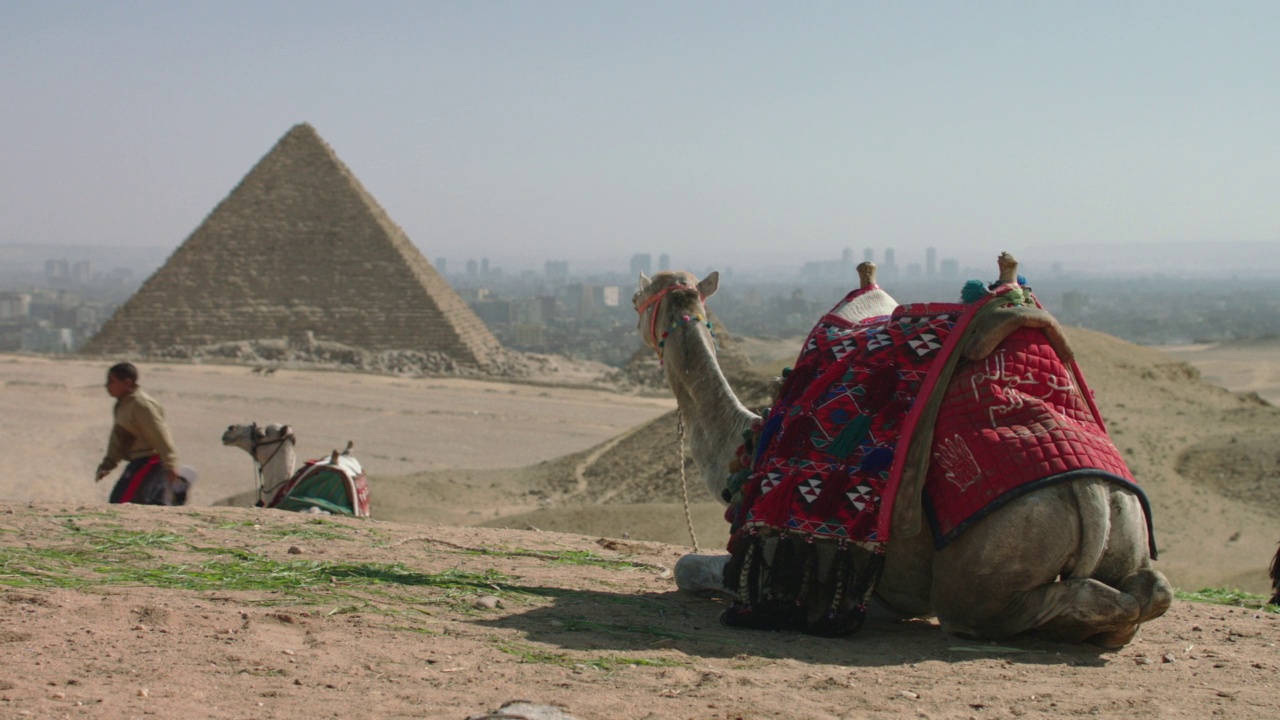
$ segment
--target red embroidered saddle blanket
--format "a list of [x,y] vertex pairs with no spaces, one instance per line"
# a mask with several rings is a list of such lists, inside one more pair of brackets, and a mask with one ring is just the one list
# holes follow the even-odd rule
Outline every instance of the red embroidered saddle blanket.
[[1128,468],[1108,435],[1087,387],[1074,364],[1062,361],[1038,329],[1021,328],[1008,337],[988,358],[959,367],[948,384],[936,418],[924,496],[925,507],[937,547],[943,547],[984,516],[1024,494],[1050,483],[1062,482],[1083,474],[1100,476],[1129,485],[1142,497]]
[[934,423],[924,493],[925,509],[938,547],[943,547],[984,515],[1028,491],[1087,472],[1129,485],[1142,497],[1124,461],[1107,436],[1103,422],[1075,362],[1060,359],[1039,329],[1019,328],[985,361],[948,363],[975,314],[988,302],[1002,302],[999,295],[973,304],[927,303],[902,305],[891,314],[852,324],[836,314],[842,305],[860,294],[855,290],[816,324],[765,422],[748,479],[742,486],[741,502],[732,508],[734,529],[729,551],[745,536],[764,529],[855,543],[875,553],[889,538],[893,503],[903,474],[910,442],[931,442],[915,435],[927,409],[923,400],[936,391],[945,393]]

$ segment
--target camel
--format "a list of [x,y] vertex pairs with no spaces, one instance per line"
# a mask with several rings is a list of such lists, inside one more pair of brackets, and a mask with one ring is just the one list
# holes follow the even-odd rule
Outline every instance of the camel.
[[229,425],[222,437],[222,445],[241,448],[255,460],[258,479],[258,506],[265,508],[294,474],[297,458],[295,450],[296,440],[293,430],[290,425],[270,424],[260,427],[256,422],[246,425]]
[[[222,444],[247,451],[254,460],[257,472],[258,507],[308,510],[312,512],[333,512],[369,517],[368,487],[362,468],[351,452],[355,443],[349,442],[342,453],[335,449],[328,458],[308,462],[295,473],[297,458],[295,450],[296,437],[291,426],[279,424],[260,425],[252,423],[247,425],[230,425],[222,436]],[[329,475],[340,482],[309,494],[300,492],[304,482],[321,479],[326,471],[334,471]],[[337,504],[330,502],[335,496],[340,498]]]
[[[894,505],[892,531],[879,559],[854,549],[855,563],[883,563],[872,599],[893,617],[937,616],[944,631],[968,639],[999,640],[1026,633],[1055,640],[1119,648],[1131,641],[1140,625],[1165,613],[1172,600],[1172,587],[1153,565],[1144,502],[1137,493],[1106,478],[1084,474],[1030,491],[982,518],[939,551],[929,533],[920,530],[920,497]],[[718,289],[718,272],[700,280],[686,271],[662,271],[651,279],[642,274],[633,300],[643,341],[657,353],[688,432],[693,459],[710,493],[727,505],[732,493],[728,480],[745,434],[763,421],[737,399],[716,362],[715,346],[704,303]],[[768,574],[786,536],[764,532],[764,563],[738,583],[725,581],[731,555],[685,555],[676,565],[676,581],[682,592],[723,593],[752,584],[767,594]],[[892,313],[897,303],[875,284],[875,265],[859,265],[861,293],[837,310],[850,323]],[[858,627],[821,628],[812,607],[797,629],[818,634],[847,634]],[[818,538],[815,557],[829,568],[818,582],[830,584],[835,543]],[[1016,261],[1004,254],[1001,259],[1001,284],[1016,285]],[[851,601],[838,586],[824,596],[847,606]]]

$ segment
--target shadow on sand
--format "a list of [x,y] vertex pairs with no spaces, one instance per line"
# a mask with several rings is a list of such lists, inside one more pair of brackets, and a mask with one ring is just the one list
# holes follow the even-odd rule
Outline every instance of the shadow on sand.
[[731,629],[720,624],[719,617],[726,605],[724,601],[698,598],[676,592],[631,594],[524,587],[520,590],[552,600],[551,604],[494,618],[475,620],[476,625],[519,631],[528,640],[575,651],[611,653],[672,649],[691,656],[783,659],[824,664],[833,662],[852,667],[896,666],[931,661],[959,663],[996,657],[1010,664],[1042,665],[1105,666],[1112,653],[1088,645],[1070,645],[1029,638],[1018,638],[998,643],[966,640],[943,633],[933,619],[902,620],[870,619],[861,631],[845,638],[830,639],[796,633]]

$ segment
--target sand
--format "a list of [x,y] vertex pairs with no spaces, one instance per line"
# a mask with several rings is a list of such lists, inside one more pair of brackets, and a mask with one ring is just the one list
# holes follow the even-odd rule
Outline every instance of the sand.
[[[876,622],[845,640],[727,630],[716,624],[721,604],[676,593],[666,569],[688,546],[670,399],[591,389],[453,379],[414,379],[286,369],[266,377],[241,366],[142,363],[142,384],[166,406],[183,459],[202,472],[189,507],[181,509],[106,506],[107,484],[91,480],[110,426],[110,400],[102,388],[103,362],[0,355],[0,448],[11,461],[0,487],[0,545],[7,559],[0,584],[0,662],[0,717],[468,717],[515,699],[559,704],[575,718],[1007,717],[1280,717],[1275,687],[1280,626],[1274,613],[1181,601],[1118,653],[1021,639],[1000,644],[965,642],[941,633],[933,621]],[[1115,440],[1151,498],[1161,556],[1157,565],[1181,591],[1210,585],[1261,593],[1280,528],[1275,518],[1280,412],[1264,401],[1265,381],[1241,395],[1205,381],[1193,365],[1098,333],[1072,329],[1071,338]],[[319,457],[352,439],[371,480],[375,520],[323,518],[215,505],[253,490],[249,456],[218,442],[227,424],[289,422],[297,430],[300,457]],[[238,589],[227,579],[207,588],[166,586],[164,581],[106,581],[113,566],[202,568],[229,558],[286,564],[324,581],[304,590]],[[693,486],[691,511],[703,550],[722,546],[726,527],[706,489]],[[498,606],[474,606],[483,594],[498,598]],[[366,568],[357,577],[338,562]]]

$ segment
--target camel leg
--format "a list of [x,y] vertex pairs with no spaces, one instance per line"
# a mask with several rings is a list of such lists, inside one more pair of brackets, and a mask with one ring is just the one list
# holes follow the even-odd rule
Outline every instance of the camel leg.
[[680,591],[704,597],[727,596],[732,595],[724,586],[724,571],[730,556],[726,554],[711,555],[690,553],[683,556],[677,561],[673,573],[677,587]]
[[1126,644],[1136,631],[1141,615],[1141,606],[1135,597],[1092,579],[1072,579],[1050,583],[1010,596],[951,597],[939,609],[942,630],[958,636],[989,640],[998,640],[1032,630],[1054,640],[1077,643],[1096,638],[1100,641],[1118,641],[1120,645]]
[[[894,619],[929,616],[934,613],[930,600],[930,589],[933,579],[933,565],[936,552],[931,534],[925,530],[911,537],[893,536],[886,548],[885,569],[875,588],[874,598],[878,605],[891,612],[888,616]],[[880,617],[886,614],[877,612],[876,616]]]
[[1146,550],[1145,522],[1135,499],[1096,480],[1078,480],[1072,483],[1053,486],[1023,497],[976,525],[935,557],[931,599],[944,630],[962,636],[998,640],[1030,630],[1068,643],[1089,641],[1109,647],[1120,647],[1132,638],[1138,625],[1166,611],[1172,592],[1163,576],[1151,569]]
[[1119,590],[1137,601],[1139,608],[1139,617],[1133,626],[1089,636],[1085,641],[1107,648],[1116,648],[1121,647],[1131,641],[1140,625],[1164,614],[1171,605],[1173,598],[1173,589],[1163,574],[1149,567],[1144,567],[1119,583]]

